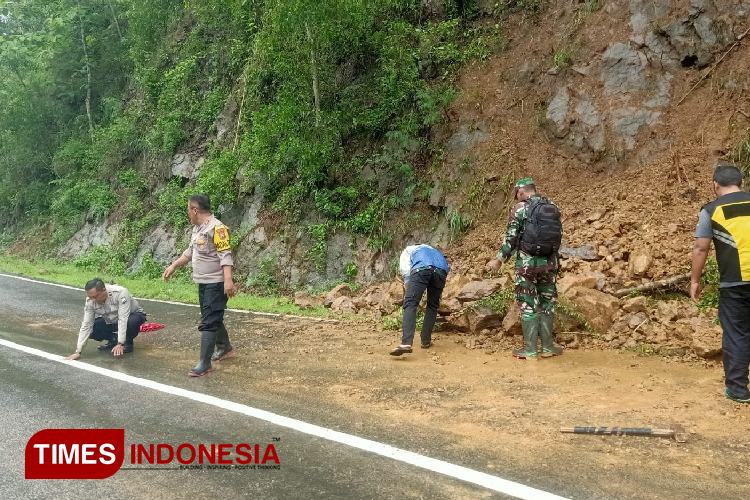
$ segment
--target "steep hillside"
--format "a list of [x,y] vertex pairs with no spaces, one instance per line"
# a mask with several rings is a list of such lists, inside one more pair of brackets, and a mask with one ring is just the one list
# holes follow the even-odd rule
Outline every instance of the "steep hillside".
[[[512,179],[531,174],[544,192],[562,206],[564,217],[563,302],[573,305],[573,317],[587,320],[560,325],[570,331],[590,330],[595,335],[569,335],[566,340],[576,346],[583,340],[612,345],[710,356],[718,352],[720,330],[711,325],[711,316],[666,288],[661,301],[642,297],[618,299],[611,294],[632,287],[689,272],[694,227],[700,206],[712,199],[711,176],[716,161],[734,161],[747,169],[750,132],[750,71],[746,63],[750,54],[748,2],[695,2],[677,7],[670,2],[607,2],[594,12],[586,4],[564,3],[537,17],[511,16],[505,50],[484,63],[476,63],[462,72],[459,96],[448,112],[451,121],[439,130],[447,153],[432,175],[432,209],[472,223],[466,232],[446,249],[454,268],[443,310],[452,329],[479,332],[486,348],[504,344],[501,336],[514,333],[518,326],[511,317],[503,318],[508,296],[491,291],[497,288],[485,266],[497,251],[504,233]],[[370,288],[353,305],[390,313],[377,288]],[[484,298],[461,298],[461,288],[485,279]],[[437,234],[431,241],[445,244]],[[406,241],[419,239],[415,232]],[[705,306],[716,298],[707,296]]]
[[[79,23],[54,24],[48,11],[8,11],[8,29],[44,34],[53,25],[70,44],[20,68],[45,67],[45,79],[62,73],[66,62],[50,63],[63,48],[89,61],[91,96],[72,89],[65,119],[55,110],[42,110],[59,118],[56,138],[37,157],[25,133],[38,132],[38,124],[10,122],[22,109],[4,114],[6,199],[5,241],[14,252],[32,256],[49,252],[104,272],[153,275],[181,249],[188,228],[182,209],[188,193],[209,191],[223,220],[233,228],[239,273],[247,288],[273,292],[330,285],[344,279],[364,284],[390,279],[402,245],[422,240],[446,248],[457,280],[486,278],[485,265],[498,248],[504,230],[510,183],[528,174],[564,209],[566,253],[563,269],[574,276],[596,273],[598,288],[607,293],[686,272],[697,209],[711,198],[709,177],[717,158],[748,164],[748,28],[750,2],[735,0],[598,2],[450,2],[446,1],[344,2],[339,8],[284,2],[208,2],[194,7],[164,0],[160,6],[123,0],[115,13],[61,3],[56,8]],[[20,150],[39,165],[33,193],[18,172]],[[126,79],[96,83],[107,70],[125,73]],[[4,93],[23,92],[23,86],[8,84]],[[80,44],[80,31],[97,33]],[[27,83],[44,90],[48,79]],[[112,54],[121,66],[104,65]]]

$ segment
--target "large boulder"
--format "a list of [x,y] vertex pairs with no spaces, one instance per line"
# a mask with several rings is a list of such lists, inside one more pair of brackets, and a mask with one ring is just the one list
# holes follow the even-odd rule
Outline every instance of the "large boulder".
[[630,313],[646,312],[648,309],[648,301],[646,297],[642,296],[638,296],[626,299],[622,307],[623,311]]
[[522,330],[520,310],[517,304],[514,302],[509,308],[502,322],[502,328],[507,336],[522,335]]
[[599,332],[606,332],[612,324],[614,316],[619,308],[619,301],[616,297],[594,289],[579,287],[569,289],[567,296],[577,309],[595,330]]
[[[355,306],[359,309],[368,309],[381,312],[385,314],[389,314],[396,310],[398,305],[402,304],[402,288],[399,282],[394,282],[369,287],[358,296],[354,301]],[[341,296],[346,296],[347,292],[346,289],[341,289],[336,292]]]
[[491,309],[486,307],[477,307],[467,310],[467,315],[469,322],[469,328],[474,333],[478,333],[485,329],[492,329],[501,327],[503,319],[503,316]]
[[645,276],[653,263],[653,258],[648,248],[640,247],[633,252],[630,256],[628,267],[629,274],[632,276]]
[[322,301],[319,297],[315,297],[303,291],[299,291],[294,293],[294,304],[303,309],[311,308],[322,305]]
[[404,289],[402,283],[399,281],[392,281],[388,286],[386,290],[387,295],[389,302],[393,305],[398,306],[402,305],[404,296]]
[[447,316],[459,312],[462,308],[462,303],[455,298],[449,298],[447,299],[441,300],[440,304],[438,308],[438,312],[440,315]]
[[331,307],[332,311],[343,313],[348,313],[352,314],[356,312],[356,307],[354,303],[350,297],[346,296],[340,296],[332,301]]
[[448,278],[442,295],[443,299],[450,298],[455,298],[461,290],[467,284],[471,282],[469,278],[463,275],[455,274],[450,274]]
[[691,318],[691,325],[693,329],[691,339],[691,350],[697,355],[704,358],[708,358],[716,356],[721,353],[722,345],[722,330],[720,326],[712,324],[711,321],[705,318]]
[[479,300],[490,295],[504,286],[508,282],[507,278],[503,277],[501,278],[485,280],[473,281],[464,286],[459,292],[456,298],[462,302],[467,302]]
[[470,331],[470,325],[469,316],[467,311],[463,311],[452,315],[447,319],[446,326],[448,329],[462,332],[466,332]]
[[324,301],[324,307],[332,307],[333,302],[340,297],[352,297],[352,292],[351,288],[348,284],[344,283],[338,285],[326,294]]
[[576,287],[588,288],[593,289],[597,287],[599,277],[591,273],[586,274],[568,274],[557,281],[557,289],[560,294],[566,295],[569,290]]

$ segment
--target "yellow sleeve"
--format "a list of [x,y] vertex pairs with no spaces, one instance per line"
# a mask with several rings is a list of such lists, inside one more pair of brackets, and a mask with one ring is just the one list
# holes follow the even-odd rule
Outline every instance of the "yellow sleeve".
[[227,227],[223,225],[217,225],[214,229],[213,242],[217,252],[222,252],[230,249],[230,236],[229,231]]

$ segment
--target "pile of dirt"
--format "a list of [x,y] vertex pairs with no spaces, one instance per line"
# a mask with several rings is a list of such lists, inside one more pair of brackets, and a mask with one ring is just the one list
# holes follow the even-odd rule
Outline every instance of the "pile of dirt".
[[[445,250],[453,268],[441,309],[450,330],[471,332],[482,338],[500,340],[518,331],[512,307],[507,315],[487,312],[476,303],[496,291],[499,278],[507,281],[498,288],[508,290],[512,282],[485,268],[502,244],[510,202],[508,194],[512,180],[530,174],[540,189],[563,209],[564,245],[561,280],[576,283],[560,295],[582,315],[585,321],[563,323],[561,339],[572,346],[581,344],[642,349],[686,355],[714,356],[721,341],[712,316],[701,313],[683,294],[683,299],[616,298],[617,291],[689,272],[694,227],[700,207],[713,198],[711,174],[716,162],[726,158],[750,132],[750,68],[743,62],[750,59],[750,36],[739,39],[746,28],[747,10],[738,2],[715,0],[676,6],[669,2],[608,2],[600,11],[588,12],[584,3],[554,4],[542,17],[518,17],[507,23],[507,48],[500,54],[464,70],[460,94],[448,113],[449,123],[435,133],[446,145],[444,162],[431,173],[433,192],[428,208],[438,214],[451,211],[468,214],[473,222],[469,230]],[[374,285],[343,301],[348,312],[372,315],[391,315],[397,308],[398,285],[388,283]],[[468,285],[486,291],[463,301],[460,295]],[[559,54],[566,54],[569,60],[561,64]]]

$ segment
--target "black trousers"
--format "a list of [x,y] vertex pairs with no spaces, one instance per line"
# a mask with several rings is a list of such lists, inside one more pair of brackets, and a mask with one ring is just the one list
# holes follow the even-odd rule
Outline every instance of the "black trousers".
[[[93,330],[90,339],[99,341],[110,340],[117,340],[118,323],[108,324],[100,317],[95,319],[93,326]],[[135,337],[139,336],[140,330],[140,326],[146,321],[146,317],[145,313],[135,312],[130,314],[127,324],[126,337],[126,343],[131,343]]]
[[218,331],[224,328],[224,313],[227,305],[228,297],[224,291],[224,282],[219,283],[199,284],[198,289],[201,314],[201,321],[198,328],[199,331]]
[[719,318],[723,330],[722,345],[723,364],[725,373],[725,385],[734,395],[744,398],[750,397],[748,389],[748,372],[750,361],[750,285],[742,285],[733,287],[721,288],[719,302]]
[[447,274],[443,270],[435,268],[428,268],[412,274],[406,286],[403,308],[403,322],[402,345],[412,345],[416,327],[417,310],[423,295],[427,290],[427,303],[421,335],[421,344],[429,344],[431,340],[431,335],[437,316],[437,311],[442,293],[445,286]]

